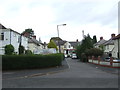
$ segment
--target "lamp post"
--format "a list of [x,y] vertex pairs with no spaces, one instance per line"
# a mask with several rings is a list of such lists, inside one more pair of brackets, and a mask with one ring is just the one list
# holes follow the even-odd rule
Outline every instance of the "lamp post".
[[58,43],[59,49],[59,53],[61,53],[59,40],[59,28],[58,27],[61,26],[66,26],[66,24],[59,24],[61,25],[57,25],[57,30],[58,36]]

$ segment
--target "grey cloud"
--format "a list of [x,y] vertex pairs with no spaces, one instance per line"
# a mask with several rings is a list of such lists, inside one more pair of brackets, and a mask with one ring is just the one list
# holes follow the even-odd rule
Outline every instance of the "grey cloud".
[[[117,9],[114,9],[114,6],[111,10],[105,11],[104,12],[104,8],[106,8],[107,6],[106,4],[106,7],[103,6],[103,8],[102,6],[102,3],[92,2],[90,3],[89,1],[88,3],[84,2],[80,3],[82,2],[78,3],[80,2],[76,3],[66,3],[60,4],[60,3],[54,7],[56,12],[56,15],[58,19],[54,22],[56,23],[56,22],[60,23],[65,22],[69,22],[67,21],[81,24],[95,23],[95,22],[99,23],[103,25],[107,25],[113,23],[115,23],[117,19]],[[95,12],[94,8],[95,9],[99,6],[102,7],[101,9],[96,10]],[[97,13],[99,12],[99,10],[101,11],[101,13]]]

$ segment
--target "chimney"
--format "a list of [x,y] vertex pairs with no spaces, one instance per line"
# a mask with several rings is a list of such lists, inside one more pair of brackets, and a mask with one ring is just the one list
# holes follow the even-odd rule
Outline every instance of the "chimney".
[[35,34],[33,37],[32,35],[33,39],[37,39],[36,38]]
[[115,34],[111,34],[111,38],[114,38],[115,36]]
[[78,42],[78,39],[75,41]]
[[103,40],[103,37],[100,37],[100,40]]

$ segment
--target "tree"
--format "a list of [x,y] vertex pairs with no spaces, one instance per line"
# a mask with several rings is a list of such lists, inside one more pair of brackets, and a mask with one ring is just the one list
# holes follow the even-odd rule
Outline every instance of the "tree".
[[27,37],[30,37],[34,35],[34,31],[32,29],[28,28],[29,29],[24,29],[26,30],[21,33],[21,34]]
[[93,44],[97,43],[97,39],[95,34],[93,37]]
[[82,55],[84,57],[86,57],[85,54],[82,54],[86,52],[85,51],[91,48],[93,48],[93,43],[91,38],[89,34],[82,40],[82,44],[78,46],[77,45],[76,51],[78,58],[82,59]]
[[53,42],[55,41],[51,40],[50,41],[48,44],[48,48],[56,48],[54,49],[58,50],[57,45]]
[[5,54],[8,55],[12,55],[14,51],[14,49],[13,45],[9,44],[10,45],[6,45],[5,48]]
[[19,46],[19,54],[24,54],[25,49],[24,46],[20,45]]
[[86,50],[85,54],[88,56],[86,57],[91,56],[89,57],[93,56],[98,57],[98,56],[102,56],[103,55],[103,51],[97,48],[93,48]]

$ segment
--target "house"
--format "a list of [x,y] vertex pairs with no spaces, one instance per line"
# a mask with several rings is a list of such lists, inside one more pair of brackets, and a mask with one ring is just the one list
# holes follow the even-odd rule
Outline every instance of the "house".
[[60,45],[60,49],[61,53],[63,53],[69,55],[74,51],[75,51],[77,45],[81,44],[80,43],[78,40],[74,41],[68,41],[60,39],[59,42],[57,39],[53,39],[53,40],[57,46],[58,50],[59,49],[59,45]]
[[45,48],[44,44],[37,40],[36,41],[36,36],[32,36],[34,37],[28,39],[28,50],[30,50],[35,54],[40,54],[41,50]]
[[117,36],[113,38],[115,47],[114,48],[112,52],[112,57],[117,58],[119,58],[120,60],[120,34],[117,35]]
[[102,38],[104,37],[100,37],[100,40],[96,43],[94,45],[95,48],[100,48],[98,49],[104,50],[104,43],[107,41]]
[[28,48],[28,38],[25,37],[19,33],[11,29],[7,28],[1,24],[0,25],[0,54],[3,55],[5,54],[5,49],[4,51],[5,47],[4,49],[5,46],[10,44],[13,45],[13,46],[15,50],[16,51],[14,51],[17,55],[19,51],[18,50],[18,49],[21,42],[22,47],[23,45],[26,51]]
[[113,38],[115,37],[115,34],[111,34],[111,38],[107,41],[104,43],[104,50],[105,48],[104,53],[108,55],[108,54],[112,54],[112,52],[114,48],[114,42]]

